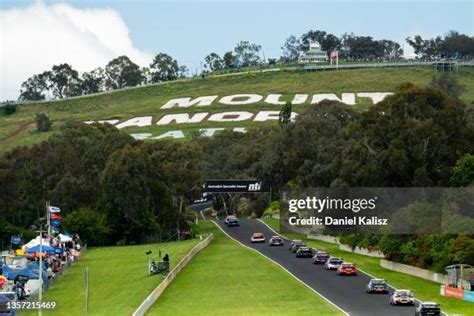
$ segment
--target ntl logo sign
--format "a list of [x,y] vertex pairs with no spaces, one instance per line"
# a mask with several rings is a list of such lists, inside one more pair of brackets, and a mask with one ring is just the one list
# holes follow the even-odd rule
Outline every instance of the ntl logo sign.
[[[170,124],[191,124],[200,123],[204,121],[213,122],[238,122],[251,120],[255,122],[262,122],[279,119],[279,110],[273,111],[260,111],[256,113],[245,111],[231,111],[214,113],[206,112],[184,113],[162,115],[155,123],[156,126],[166,126]],[[331,100],[340,102],[349,105],[356,105],[356,100],[363,99],[370,99],[374,105],[381,101],[386,97],[392,94],[391,92],[360,92],[358,93],[341,93],[340,97],[334,93],[327,93],[308,95],[310,94],[295,94],[290,102],[294,105],[311,104],[317,104],[324,100]],[[282,94],[269,94],[265,98],[261,95],[257,94],[235,94],[219,98],[218,103],[222,105],[233,106],[238,106],[255,104],[263,101],[266,104],[280,106],[287,102],[281,100]],[[172,99],[165,103],[160,109],[164,110],[176,108],[188,108],[192,107],[205,108],[210,106],[218,99],[219,95],[212,95],[210,96],[203,96],[194,98],[188,97]],[[95,122],[115,125],[119,129],[134,127],[147,127],[153,125],[153,116],[142,116],[131,118],[121,122],[117,119],[90,121],[84,122],[89,124]],[[166,137],[183,138],[184,136],[182,131],[178,130],[165,133],[153,138],[157,139]],[[212,136],[215,132],[224,128],[200,129],[204,136]],[[135,138],[142,139],[152,138],[150,133],[142,133],[140,134],[132,134]],[[238,132],[245,132],[245,128],[233,128]],[[298,113],[292,112],[291,118],[294,120]]]

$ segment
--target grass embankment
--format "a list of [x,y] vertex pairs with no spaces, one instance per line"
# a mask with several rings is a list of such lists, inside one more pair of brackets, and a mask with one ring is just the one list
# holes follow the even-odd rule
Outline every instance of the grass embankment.
[[193,258],[148,312],[147,315],[309,315],[341,315],[339,311],[278,267],[257,253],[241,246],[227,237],[216,227],[210,222],[201,220],[200,225],[203,230],[214,233],[215,237],[212,243]]
[[[57,301],[57,309],[44,314],[69,316],[76,315],[85,315],[85,267],[89,268],[89,279],[90,315],[130,315],[162,280],[161,275],[147,276],[148,259],[144,252],[152,249],[154,257],[158,256],[159,248],[163,254],[168,253],[171,259],[172,268],[190,249],[197,244],[199,240],[194,240],[145,245],[95,248],[87,250],[79,263],[70,268],[57,280],[52,284],[44,296],[44,301]],[[36,315],[38,312],[32,312],[27,315]]]
[[[346,261],[350,261],[355,263],[357,267],[376,277],[385,279],[390,284],[399,289],[411,289],[417,298],[424,301],[434,301],[440,304],[443,311],[452,314],[458,314],[468,316],[474,315],[474,304],[465,301],[444,297],[440,295],[440,284],[383,268],[379,265],[380,259],[376,258],[352,253],[340,250],[338,245],[325,242],[308,239],[303,235],[290,233],[284,235],[290,238],[296,238],[303,239],[310,246],[317,249],[326,251],[332,255],[341,257]],[[261,219],[276,231],[280,230],[279,220],[275,219]]]
[[[311,95],[315,93],[367,92],[379,92],[394,91],[401,83],[410,82],[423,86],[428,85],[435,73],[430,67],[361,69],[316,72],[290,72],[284,71],[246,74],[223,77],[211,77],[137,88],[66,100],[25,105],[19,106],[15,114],[7,116],[0,110],[0,153],[19,145],[30,145],[46,139],[53,133],[57,132],[64,122],[112,119],[124,120],[139,116],[153,116],[152,126],[139,128],[134,127],[123,129],[131,133],[151,133],[153,137],[170,130],[183,130],[186,136],[190,136],[191,131],[207,127],[250,127],[276,123],[275,121],[261,122],[244,121],[240,122],[205,122],[190,124],[172,124],[164,126],[156,126],[156,122],[165,114],[180,113],[238,111],[248,111],[255,113],[261,110],[278,110],[279,106],[272,105],[261,102],[255,104],[236,106],[228,106],[217,103],[220,97],[233,94],[254,93],[265,96],[271,93],[283,94],[282,100],[292,100],[294,93],[303,93]],[[210,106],[166,109],[160,109],[169,99],[177,98],[205,96],[218,94],[219,98]],[[466,88],[460,98],[468,104],[474,103],[474,67],[462,67],[459,71],[459,80]],[[53,123],[52,131],[44,133],[37,132],[34,127],[34,115],[40,112],[47,113]],[[366,98],[358,98],[354,107],[361,110],[367,109],[372,102]],[[293,106],[296,112],[309,106],[310,96],[306,104]]]

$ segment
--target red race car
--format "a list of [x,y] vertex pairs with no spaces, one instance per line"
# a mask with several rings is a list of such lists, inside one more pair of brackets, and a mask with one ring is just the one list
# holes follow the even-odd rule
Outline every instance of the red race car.
[[357,270],[354,264],[350,262],[343,262],[339,267],[337,270],[337,274],[340,275],[357,275]]

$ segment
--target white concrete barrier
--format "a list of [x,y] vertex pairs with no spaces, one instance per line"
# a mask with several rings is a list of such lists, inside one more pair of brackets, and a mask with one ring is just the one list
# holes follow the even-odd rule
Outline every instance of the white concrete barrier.
[[387,269],[407,274],[424,279],[442,284],[449,284],[449,279],[447,275],[436,273],[432,271],[395,262],[383,259],[380,259],[380,266]]
[[161,295],[167,287],[174,279],[179,273],[190,261],[194,256],[203,249],[208,246],[213,239],[213,234],[210,234],[209,236],[199,243],[186,254],[164,279],[149,295],[135,311],[132,316],[140,316],[144,315],[146,311],[150,308]]
[[310,239],[322,241],[335,244],[340,244],[339,239],[340,238],[332,236],[317,234],[310,234],[306,236],[308,237],[306,238]]

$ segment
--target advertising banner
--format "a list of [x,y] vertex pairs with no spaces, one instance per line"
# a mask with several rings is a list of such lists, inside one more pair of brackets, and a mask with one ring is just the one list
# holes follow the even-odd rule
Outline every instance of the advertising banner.
[[204,191],[210,193],[253,193],[266,192],[268,191],[265,185],[262,181],[256,180],[207,180],[204,185]]

